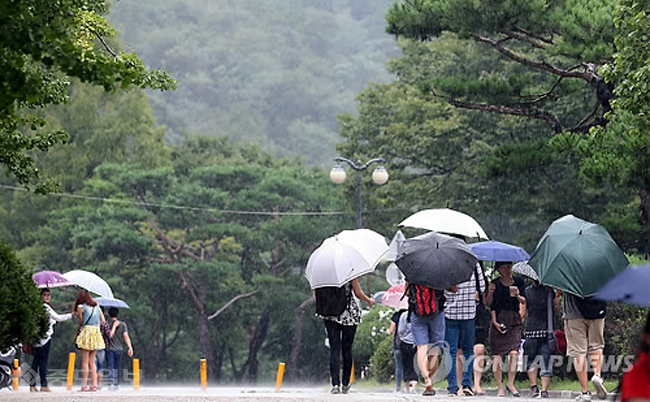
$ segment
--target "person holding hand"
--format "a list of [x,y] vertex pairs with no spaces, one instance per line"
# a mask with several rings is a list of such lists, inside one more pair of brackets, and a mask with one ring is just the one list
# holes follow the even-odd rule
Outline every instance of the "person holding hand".
[[505,396],[502,377],[503,365],[503,355],[508,355],[508,382],[505,390],[514,397],[521,397],[514,384],[518,358],[518,353],[521,341],[521,328],[523,320],[522,311],[524,315],[526,299],[522,296],[525,292],[525,282],[519,277],[512,277],[512,262],[495,262],[495,268],[501,275],[490,283],[486,297],[486,301],[491,309],[491,323],[489,335],[490,349],[493,356],[493,369],[498,388],[498,396]]

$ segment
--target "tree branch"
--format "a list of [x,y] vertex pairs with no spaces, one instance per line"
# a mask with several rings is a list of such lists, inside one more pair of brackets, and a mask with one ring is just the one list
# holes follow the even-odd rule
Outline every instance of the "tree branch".
[[473,35],[474,39],[480,42],[487,43],[505,56],[517,62],[539,70],[545,71],[557,75],[569,78],[579,78],[591,83],[594,78],[594,74],[587,71],[583,72],[575,72],[568,70],[558,68],[546,62],[536,62],[519,55],[504,47],[500,43],[489,38],[478,35]]
[[516,26],[513,31],[521,33],[525,35],[533,38],[550,45],[554,44],[553,40],[554,39],[545,37],[542,35],[536,34],[532,31],[526,30],[520,27]]
[[251,292],[243,294],[239,294],[229,301],[214,313],[208,317],[208,320],[211,320],[215,318],[219,315],[234,303],[238,300],[244,298],[252,296],[260,292],[259,290],[256,290]]
[[196,294],[192,288],[188,283],[186,279],[180,270],[178,273],[179,278],[181,281],[182,286],[187,292],[196,309],[200,314],[204,314],[205,311],[204,306],[198,298]]
[[544,44],[540,43],[536,40],[530,37],[512,31],[506,30],[502,31],[501,32],[511,38],[528,43],[535,48],[544,50],[548,47]]
[[503,114],[507,114],[532,118],[545,121],[551,125],[553,132],[557,134],[563,131],[563,127],[559,121],[555,116],[548,112],[533,108],[520,109],[502,105],[497,105],[481,104],[458,101],[458,100],[433,93],[434,96],[446,99],[450,104],[457,107],[466,109],[484,111]]

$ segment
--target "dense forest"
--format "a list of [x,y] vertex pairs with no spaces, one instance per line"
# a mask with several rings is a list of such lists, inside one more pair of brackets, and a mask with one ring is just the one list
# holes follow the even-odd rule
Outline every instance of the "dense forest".
[[127,50],[134,51],[149,65],[167,69],[178,82],[178,90],[165,93],[151,93],[150,97],[158,122],[166,126],[169,140],[178,144],[185,133],[213,136],[225,136],[240,143],[259,143],[278,156],[302,156],[310,164],[330,163],[335,154],[334,146],[339,140],[336,115],[345,112],[354,112],[354,96],[370,82],[386,82],[391,79],[384,69],[385,61],[398,54],[394,39],[385,34],[384,14],[391,0],[325,0],[313,1],[281,0],[269,2],[250,0],[233,1],[227,0],[141,0],[114,2],[109,19],[118,30]]
[[[124,312],[147,382],[196,380],[199,358],[208,358],[211,381],[271,381],[278,361],[286,361],[289,380],[327,382],[327,354],[323,325],[314,315],[313,297],[303,273],[310,254],[326,237],[354,226],[354,179],[338,187],[328,179],[329,159],[337,154],[364,160],[383,155],[390,178],[386,185],[374,186],[368,171],[363,175],[363,225],[392,238],[403,218],[418,210],[446,206],[474,215],[492,239],[515,243],[531,251],[550,222],[568,213],[605,225],[622,248],[638,262],[646,255],[650,200],[647,115],[650,102],[634,89],[647,86],[647,41],[635,42],[635,31],[650,33],[650,22],[636,18],[638,4],[628,0],[594,2],[598,7],[587,7],[584,0],[558,2],[548,7],[522,0],[510,8],[494,4],[478,10],[465,9],[463,1],[422,0],[403,2],[361,0],[277,1],[115,1],[108,17],[120,33],[109,45],[138,53],[151,68],[166,68],[176,80],[177,90],[158,93],[141,88],[171,89],[169,77],[141,73],[128,85],[114,81],[131,70],[102,69],[108,80],[100,81],[94,68],[56,72],[65,82],[38,88],[43,93],[23,106],[51,132],[58,133],[55,142],[46,136],[36,145],[26,143],[37,169],[58,183],[58,191],[43,196],[24,190],[17,177],[0,177],[0,236],[29,271],[87,269],[101,275],[132,308]],[[355,349],[356,368],[374,363],[386,339],[387,311],[374,307],[359,328]],[[639,325],[642,315],[633,308],[615,306],[607,328],[608,355],[631,352],[634,337],[620,334]],[[63,323],[57,327],[50,366],[61,369],[73,345],[74,326]],[[0,127],[0,139],[29,138],[30,130],[13,121]],[[74,294],[68,289],[56,289],[52,297],[57,311],[69,310]],[[373,293],[387,288],[383,264],[364,286]],[[88,42],[105,49],[95,37]]]

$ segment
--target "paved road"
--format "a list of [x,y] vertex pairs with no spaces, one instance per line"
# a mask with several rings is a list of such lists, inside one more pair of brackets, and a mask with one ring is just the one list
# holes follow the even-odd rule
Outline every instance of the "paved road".
[[[427,397],[416,395],[395,394],[362,389],[358,390],[353,389],[349,395],[331,395],[326,388],[286,388],[280,393],[275,393],[273,388],[255,388],[249,389],[220,387],[208,388],[207,392],[202,392],[199,387],[143,387],[137,392],[130,388],[125,388],[115,392],[104,390],[94,393],[69,392],[64,388],[53,388],[54,392],[50,393],[29,393],[27,387],[22,387],[19,391],[14,393],[6,389],[0,391],[0,401],[69,402],[107,402],[111,401],[122,402],[175,402],[198,401],[251,402],[300,401],[311,402],[342,401],[377,402],[450,400],[442,389],[436,397]],[[484,402],[489,401],[493,402],[508,401],[514,402],[533,401],[525,398],[498,398],[491,396],[483,397],[460,397],[461,401]],[[567,400],[571,397],[567,392],[565,395],[557,394],[556,398],[564,396],[563,400]]]

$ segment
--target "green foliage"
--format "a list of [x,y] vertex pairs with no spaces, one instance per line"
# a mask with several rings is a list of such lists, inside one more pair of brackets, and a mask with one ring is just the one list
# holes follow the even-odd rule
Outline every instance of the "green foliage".
[[377,347],[371,359],[372,374],[379,383],[385,384],[390,382],[393,380],[395,371],[395,363],[393,355],[393,336],[386,337]]
[[23,266],[14,253],[4,242],[0,242],[0,352],[23,342],[34,342],[40,339],[48,329],[48,317],[43,306],[42,299],[39,292],[31,278],[31,273]]
[[369,82],[385,82],[389,78],[384,69],[384,62],[397,52],[392,38],[384,33],[384,12],[392,0],[332,0],[312,2],[297,2],[293,0],[259,1],[196,0],[191,2],[180,0],[142,0],[135,2],[115,2],[109,17],[129,45],[134,47],[148,63],[165,66],[179,80],[179,89],[172,94],[150,94],[159,121],[167,127],[171,142],[180,142],[187,133],[214,136],[225,136],[241,144],[257,143],[273,154],[283,156],[300,156],[310,164],[330,164],[334,146],[338,142],[336,114],[354,111],[354,96]]
[[21,185],[34,185],[38,192],[52,191],[54,183],[48,180],[40,181],[41,173],[35,165],[31,155],[34,150],[46,151],[56,144],[65,142],[67,136],[62,130],[44,130],[45,120],[33,112],[48,105],[68,103],[69,99],[67,89],[71,79],[75,78],[102,87],[107,91],[130,87],[151,88],[164,90],[172,88],[176,85],[166,72],[155,70],[148,70],[134,54],[113,51],[106,42],[115,32],[102,15],[107,12],[105,0],[88,0],[82,1],[64,0],[56,3],[40,0],[31,0],[16,2],[3,2],[0,6],[0,24],[5,32],[0,40],[0,70],[4,72],[0,84],[0,162],[6,166],[8,175],[13,175]]

